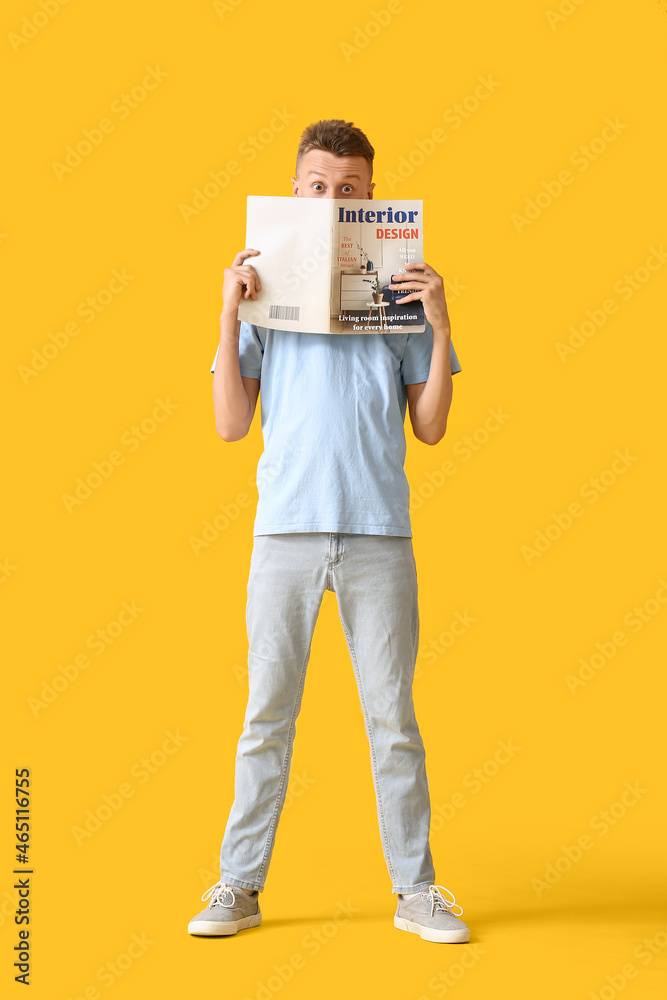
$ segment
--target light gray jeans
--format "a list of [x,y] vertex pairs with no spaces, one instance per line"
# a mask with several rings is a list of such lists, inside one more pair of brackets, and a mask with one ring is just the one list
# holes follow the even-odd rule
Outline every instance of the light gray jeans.
[[415,715],[412,688],[419,635],[417,576],[411,537],[348,533],[302,532],[254,536],[249,578],[246,620],[248,636],[249,697],[235,764],[235,795],[224,834],[220,858],[222,881],[250,889],[263,890],[290,774],[296,721],[300,710],[313,633],[325,589],[336,593],[340,618],[355,673],[368,738],[382,846],[394,894],[422,891],[436,880],[428,838],[431,814],[424,748]]

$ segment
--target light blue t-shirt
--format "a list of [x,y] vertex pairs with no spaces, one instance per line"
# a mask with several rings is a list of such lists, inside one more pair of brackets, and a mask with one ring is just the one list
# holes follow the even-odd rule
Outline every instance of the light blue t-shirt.
[[[427,323],[425,332],[402,334],[316,334],[268,329],[241,323],[239,350],[241,376],[260,379],[260,402],[264,449],[257,466],[258,501],[253,535],[317,531],[412,536],[409,509],[409,487],[404,469],[406,446],[404,423],[407,405],[406,384],[425,382],[429,373],[433,340],[432,327]],[[450,367],[452,374],[462,371],[450,339]],[[217,351],[210,372],[215,371]]]

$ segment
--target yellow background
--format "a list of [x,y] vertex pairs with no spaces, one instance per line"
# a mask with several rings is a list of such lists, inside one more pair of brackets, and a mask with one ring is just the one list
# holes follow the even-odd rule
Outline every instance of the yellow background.
[[[332,5],[239,0],[225,6],[70,2],[37,30],[24,24],[41,10],[36,0],[4,7],[5,176],[1,247],[9,308],[1,389],[5,429],[2,605],[6,680],[2,814],[2,977],[13,990],[13,768],[32,768],[32,997],[126,996],[355,997],[559,997],[664,996],[664,644],[667,609],[655,596],[667,574],[664,522],[664,266],[642,275],[627,302],[615,287],[665,242],[664,67],[667,3],[573,2],[554,24],[557,1],[442,5],[432,0]],[[258,414],[246,439],[226,444],[215,433],[209,369],[217,347],[223,269],[243,245],[246,194],[289,195],[299,132],[320,117],[342,117],[362,127],[375,147],[376,196],[425,199],[425,257],[449,282],[453,341],[461,363],[446,437],[432,448],[408,435],[407,473],[414,493],[450,458],[457,468],[412,514],[421,614],[421,652],[413,696],[427,752],[436,881],[454,891],[473,933],[466,969],[461,946],[438,946],[393,929],[394,898],[382,853],[363,716],[333,594],[327,593],[316,630],[295,746],[290,788],[262,901],[263,925],[226,940],[194,939],[185,929],[217,875],[216,860],[233,793],[234,757],[245,708],[245,603],[256,495],[252,482],[262,445]],[[180,207],[232,159],[243,169],[188,223]],[[70,514],[62,498],[116,449],[125,460]],[[584,512],[530,565],[521,550],[576,501]],[[612,297],[619,308],[563,362],[555,347]],[[106,116],[115,128],[60,180],[53,166]],[[573,694],[565,680],[620,630],[628,641]],[[106,288],[115,268],[134,277],[89,324],[76,312],[80,302]],[[190,539],[238,496],[249,498],[214,542],[195,556]],[[568,168],[575,179],[519,232],[512,218]],[[132,793],[93,835],[77,843],[74,829],[128,781]],[[20,373],[67,323],[78,319],[80,332],[25,384]],[[66,663],[87,650],[91,662],[44,709],[30,709]],[[132,601],[143,609],[101,656],[85,645]],[[592,504],[579,491],[611,466],[617,449],[635,458]],[[110,109],[145,77],[149,66],[168,75],[123,117]],[[570,158],[602,135],[607,117],[626,126],[583,171]],[[546,889],[535,889],[538,880],[586,833],[593,845]],[[498,85],[456,128],[442,117],[474,94],[481,75]],[[150,417],[158,399],[172,401],[174,411],[130,450],[131,428]],[[476,621],[439,655],[423,656],[458,613]],[[489,407],[509,415],[465,461],[463,438],[482,441]],[[150,943],[117,977],[107,967],[126,952],[133,935]],[[438,127],[448,136],[421,160],[415,153]],[[333,934],[331,919],[340,900],[356,910]],[[303,965],[288,981],[273,978],[295,953]],[[648,602],[647,620],[635,633],[624,618]],[[644,790],[631,805],[617,806],[627,782]],[[500,740],[521,748],[494,769]],[[176,753],[161,753],[168,730],[184,738]],[[264,146],[250,163],[244,142],[262,133]],[[618,817],[603,835],[598,814],[612,807]],[[477,767],[489,778],[475,794],[468,777]],[[290,119],[267,136],[276,107]],[[447,806],[457,792],[466,799],[449,820]],[[411,176],[392,181],[401,162],[413,163]],[[35,35],[18,46],[10,39],[24,28]]]

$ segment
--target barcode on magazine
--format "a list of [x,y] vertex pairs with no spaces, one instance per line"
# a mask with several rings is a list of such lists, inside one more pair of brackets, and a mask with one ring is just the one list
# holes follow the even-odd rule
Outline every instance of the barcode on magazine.
[[300,314],[300,306],[286,306],[273,304],[269,304],[269,319],[287,320],[298,321]]

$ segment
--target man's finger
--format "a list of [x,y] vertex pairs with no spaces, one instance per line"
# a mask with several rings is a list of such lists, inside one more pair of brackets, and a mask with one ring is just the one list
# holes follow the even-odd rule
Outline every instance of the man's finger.
[[407,287],[417,286],[415,287],[419,290],[423,290],[428,284],[428,280],[419,280],[416,276],[403,281],[396,281],[389,284],[390,289],[396,289],[400,290]]
[[254,281],[255,283],[259,284],[259,280],[256,269],[251,265],[239,265],[238,270],[242,272],[244,277]]
[[409,262],[404,266],[407,267],[415,268],[428,271],[429,273],[436,274],[435,269],[431,267],[425,262],[421,261],[422,262]]
[[390,275],[392,281],[402,281],[411,280],[424,281],[431,275],[427,275],[422,271],[413,271],[409,272],[398,272]]
[[[261,285],[256,271],[252,265],[239,265],[233,269],[238,272],[241,279],[244,290],[244,297],[248,298],[253,292],[261,290]],[[256,298],[254,293],[252,297]]]
[[260,253],[260,251],[249,248],[247,248],[238,252],[233,262],[232,266],[241,266],[246,258],[250,256],[256,255]]
[[404,266],[419,269],[417,272],[412,271],[409,273],[418,273],[428,279],[440,279],[440,275],[434,269],[424,262],[407,264]]

